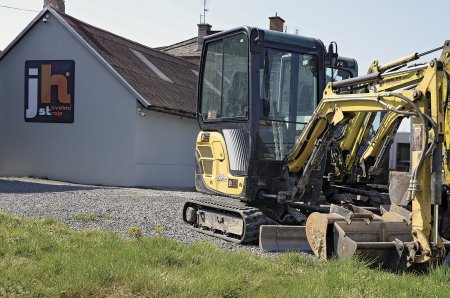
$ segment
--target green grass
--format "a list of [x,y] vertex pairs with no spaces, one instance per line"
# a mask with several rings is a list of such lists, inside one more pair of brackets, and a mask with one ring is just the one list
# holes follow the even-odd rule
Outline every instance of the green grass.
[[94,214],[87,214],[81,213],[83,214],[79,214],[74,217],[75,220],[83,222],[92,222],[100,220],[111,220],[112,218],[110,215],[106,214],[104,214],[100,216],[98,216]]
[[278,257],[260,257],[250,253],[226,251],[209,242],[186,244],[160,237],[135,239],[125,239],[114,233],[91,229],[80,232],[74,231],[52,219],[36,220],[15,217],[0,213],[0,296],[57,296],[68,297],[93,296],[205,297],[414,297],[447,297],[450,292],[450,271],[448,267],[434,268],[428,275],[401,274],[397,275],[368,268],[363,262],[353,260],[321,262],[291,252]]

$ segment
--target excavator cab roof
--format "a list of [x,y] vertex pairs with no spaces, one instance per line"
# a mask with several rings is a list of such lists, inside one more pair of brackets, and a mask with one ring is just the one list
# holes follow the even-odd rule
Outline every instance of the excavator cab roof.
[[[284,48],[290,50],[306,52],[320,52],[325,56],[326,52],[326,49],[323,43],[320,39],[299,35],[292,34],[254,27],[246,26],[242,26],[236,28],[213,34],[205,37],[205,44],[212,40],[223,38],[223,37],[244,32],[249,38],[251,49],[252,51],[256,51],[263,46],[279,48]],[[352,78],[358,76],[358,64],[355,59],[347,57],[338,56],[336,59],[333,59],[332,63],[325,57],[325,67],[344,70],[350,73]]]
[[273,43],[290,45],[297,47],[311,48],[315,49],[323,46],[323,44],[320,40],[309,37],[290,34],[269,30],[260,30],[264,32],[264,41]]
[[274,31],[266,29],[261,29],[256,27],[244,26],[235,28],[210,35],[205,37],[205,41],[211,40],[225,36],[231,35],[235,33],[245,32],[249,38],[253,38],[251,44],[258,43],[268,43],[273,45],[277,45],[289,47],[297,47],[315,49],[322,49],[325,53],[325,48],[323,44],[319,39],[303,36]]

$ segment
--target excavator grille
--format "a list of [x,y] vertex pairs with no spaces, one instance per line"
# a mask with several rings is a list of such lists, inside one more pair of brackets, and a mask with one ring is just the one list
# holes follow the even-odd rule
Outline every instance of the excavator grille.
[[213,157],[214,159],[212,148],[208,145],[204,145],[202,146],[197,146],[197,151],[199,155],[203,171],[203,174],[208,176],[212,176],[213,172]]
[[212,150],[210,146],[198,146],[197,148],[201,158],[213,158],[213,155]]
[[212,176],[213,170],[213,160],[202,160],[201,163],[202,161],[203,170],[203,174],[210,176]]

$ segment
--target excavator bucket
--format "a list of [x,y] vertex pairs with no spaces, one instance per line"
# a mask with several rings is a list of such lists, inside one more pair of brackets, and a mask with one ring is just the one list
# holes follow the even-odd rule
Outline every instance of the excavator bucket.
[[[405,222],[393,222],[377,221],[369,223],[355,221],[348,225],[346,222],[335,222],[333,225],[334,247],[334,254],[339,258],[350,258],[356,255],[360,256],[367,260],[371,260],[376,264],[386,269],[393,271],[406,271],[411,265],[408,261],[409,252],[413,250],[415,246],[411,232],[411,226]],[[448,253],[450,248],[450,242],[442,238],[446,252]],[[445,257],[443,259],[437,261],[444,261]]]
[[339,258],[350,258],[356,255],[380,265],[384,268],[394,271],[401,271],[406,270],[406,258],[408,254],[407,245],[411,245],[412,240],[411,227],[403,222],[392,222],[374,221],[368,224],[361,221],[355,221],[349,224],[346,222],[335,222],[333,226],[334,246],[333,252]]
[[260,240],[259,245],[262,250],[271,252],[280,251],[305,251],[310,252],[311,250],[310,246],[306,237],[306,231],[305,226],[294,226],[272,225],[260,225]]
[[346,219],[344,217],[338,214],[332,213],[327,214],[323,213],[313,212],[308,218],[306,224],[306,236],[309,244],[313,253],[320,259],[325,260],[333,255],[333,247],[334,249],[333,240],[334,242],[333,233],[333,226],[334,222],[339,221],[343,221]]
[[[411,212],[406,208],[394,205],[384,206],[380,208],[382,216],[377,215],[363,208],[351,205],[347,208],[332,205],[329,213],[323,213],[315,212],[309,215],[305,226],[260,225],[260,248],[266,251],[295,251],[312,252],[320,259],[325,260],[332,257],[343,258],[350,258],[357,256],[369,261],[374,265],[396,272],[405,271],[412,265],[411,252],[415,252],[415,245],[413,241],[411,223]],[[450,250],[450,242],[443,240],[446,250]]]
[[[376,264],[393,271],[402,271],[407,269],[407,257],[409,253],[408,247],[412,245],[411,227],[406,219],[400,220],[408,216],[406,211],[395,216],[390,211],[381,217],[369,211],[355,206],[351,206],[350,210],[337,206],[332,206],[329,214],[318,213],[314,213],[309,216],[306,225],[306,233],[308,241],[315,255],[321,259],[327,259],[333,256],[340,258],[350,258],[354,256],[359,256],[364,259],[372,261]],[[384,217],[389,218],[395,218],[394,222],[383,221]]]

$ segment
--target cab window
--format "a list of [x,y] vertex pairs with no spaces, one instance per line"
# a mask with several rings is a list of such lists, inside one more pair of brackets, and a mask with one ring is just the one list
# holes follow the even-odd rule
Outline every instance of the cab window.
[[258,141],[258,150],[260,159],[273,160],[282,160],[294,145],[297,138],[301,133],[314,112],[318,102],[318,75],[317,73],[318,65],[316,56],[276,49],[266,48],[264,55],[264,67],[260,72],[260,95],[262,103],[262,112],[263,116],[259,124]]
[[246,35],[242,33],[209,43],[206,48],[206,63],[203,71],[201,97],[201,113],[203,120],[238,119],[247,119],[248,115],[248,85],[249,75],[248,67],[249,63],[248,58],[248,41]]

